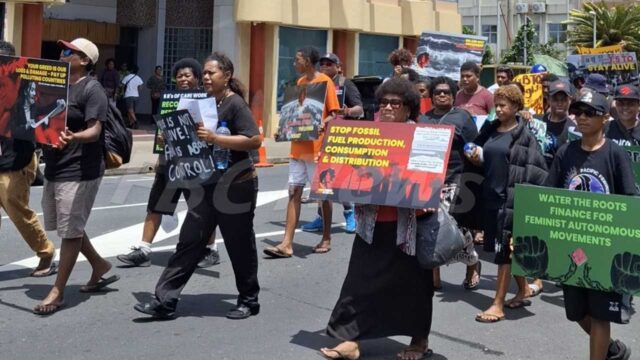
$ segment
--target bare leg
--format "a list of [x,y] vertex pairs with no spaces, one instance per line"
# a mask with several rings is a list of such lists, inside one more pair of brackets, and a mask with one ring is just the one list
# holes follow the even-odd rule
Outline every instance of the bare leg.
[[36,308],[48,306],[46,305],[61,303],[64,297],[64,290],[76,262],[82,246],[83,238],[74,238],[72,239],[62,239],[60,250],[59,268],[57,276],[54,284],[47,296],[41,302]]
[[590,333],[590,360],[598,360],[605,359],[607,355],[610,342],[610,322],[591,318]]
[[142,239],[143,242],[150,244],[152,244],[155,237],[160,227],[162,218],[162,214],[153,212],[148,212],[144,220]]
[[488,309],[478,315],[486,319],[492,317],[496,317],[500,318],[504,317],[504,309],[505,299],[508,289],[510,280],[511,270],[511,264],[502,264],[498,266],[498,273],[496,293],[492,305]]
[[442,287],[440,275],[440,267],[437,267],[433,269],[433,285],[434,289],[441,289]]
[[82,243],[80,251],[87,259],[91,265],[93,270],[91,277],[87,285],[93,285],[97,283],[101,278],[105,274],[111,269],[112,265],[98,254],[93,246],[90,241],[90,240],[85,232]]
[[326,358],[333,359],[347,359],[354,360],[359,359],[360,355],[359,346],[358,342],[350,341],[345,341],[332,348],[321,348],[320,351]]
[[285,231],[283,241],[277,247],[285,253],[292,254],[293,252],[292,246],[295,232],[300,215],[301,203],[301,198],[303,191],[303,186],[290,186],[289,191],[289,198],[287,207]]
[[518,291],[516,295],[511,299],[507,301],[507,304],[523,301],[531,296],[531,290],[528,285],[527,278],[520,276],[514,276],[514,278],[518,287]]
[[325,253],[329,251],[331,247],[331,236],[332,214],[332,201],[320,201],[323,223],[323,236],[319,244],[314,247],[314,252],[319,253]]

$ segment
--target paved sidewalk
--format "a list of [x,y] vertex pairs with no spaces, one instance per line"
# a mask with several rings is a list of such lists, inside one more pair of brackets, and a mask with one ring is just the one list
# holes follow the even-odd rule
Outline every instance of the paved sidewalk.
[[[154,171],[154,167],[157,160],[157,154],[153,154],[153,130],[144,129],[133,130],[134,136],[132,156],[130,162],[117,169],[107,170],[105,175],[113,176],[115,175],[136,174],[149,173]],[[272,164],[284,163],[288,162],[289,156],[290,143],[286,142],[276,142],[271,138],[265,138],[264,143],[268,162]]]

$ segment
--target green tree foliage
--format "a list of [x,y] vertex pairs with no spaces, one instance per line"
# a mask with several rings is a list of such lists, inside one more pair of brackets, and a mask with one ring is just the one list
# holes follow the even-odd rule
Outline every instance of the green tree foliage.
[[591,12],[595,13],[596,23],[596,47],[601,47],[620,44],[621,42],[625,42],[625,49],[640,54],[640,5],[630,1],[628,4],[621,4],[613,6],[602,1],[584,3],[581,9],[574,9],[569,11],[569,19],[564,22],[569,28],[567,35],[567,43],[570,45],[589,48],[593,47],[593,16]]
[[541,54],[550,56],[556,58],[562,58],[563,56],[560,51],[555,48],[552,43],[543,44],[536,42],[536,34],[535,29],[528,17],[526,23],[521,26],[510,48],[506,50],[500,63],[525,63],[524,56],[525,43],[526,43],[527,53],[527,59],[526,64],[532,64],[534,60],[533,57],[534,54]]

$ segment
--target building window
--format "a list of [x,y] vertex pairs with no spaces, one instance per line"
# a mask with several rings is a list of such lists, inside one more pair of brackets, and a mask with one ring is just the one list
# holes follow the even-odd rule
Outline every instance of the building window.
[[488,41],[488,43],[495,44],[497,43],[497,25],[482,25],[482,36],[487,37]]
[[170,84],[170,89],[175,89],[175,83],[171,71],[174,64],[179,60],[186,57],[202,60],[212,53],[212,28],[192,28],[166,27],[165,31],[164,48],[164,54],[163,75],[166,84]]
[[277,86],[277,110],[279,111],[283,103],[284,91],[285,87],[289,85],[295,85],[299,76],[296,72],[293,64],[297,50],[303,47],[310,46],[315,47],[322,56],[327,50],[327,31],[323,30],[315,30],[286,27],[279,27],[278,67]]
[[399,46],[399,37],[364,34],[359,34],[359,60],[358,75],[387,77],[391,74],[392,70],[391,66],[388,61],[388,57],[390,53]]
[[552,43],[564,43],[567,39],[567,28],[565,24],[553,23],[548,25],[548,31],[549,41]]

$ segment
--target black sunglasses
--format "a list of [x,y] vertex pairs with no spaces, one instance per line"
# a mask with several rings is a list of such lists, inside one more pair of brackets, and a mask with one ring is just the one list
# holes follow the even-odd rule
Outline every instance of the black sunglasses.
[[435,89],[433,94],[434,96],[443,95],[452,95],[452,92],[450,90],[442,89]]
[[578,117],[584,114],[588,117],[603,116],[601,115],[605,115],[601,112],[591,108],[576,108],[570,110],[570,114],[575,115],[573,116]]
[[403,105],[403,101],[396,99],[389,99],[383,98],[379,100],[379,105],[380,109],[385,108],[390,104],[392,109],[398,109]]

